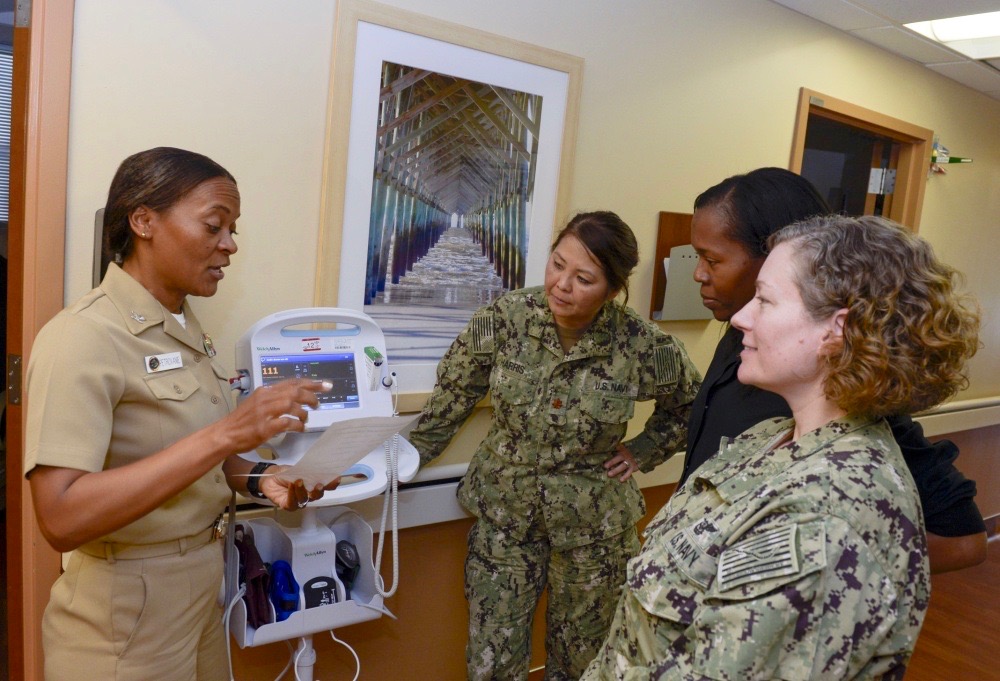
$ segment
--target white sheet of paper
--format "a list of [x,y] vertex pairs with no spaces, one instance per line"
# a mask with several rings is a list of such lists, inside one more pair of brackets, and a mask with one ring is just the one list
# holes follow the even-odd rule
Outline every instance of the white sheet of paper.
[[420,414],[405,417],[366,417],[337,422],[328,427],[319,439],[306,451],[298,462],[277,474],[279,478],[290,481],[302,479],[308,487],[317,484],[326,484],[342,474],[355,463],[380,446],[388,439],[411,424]]

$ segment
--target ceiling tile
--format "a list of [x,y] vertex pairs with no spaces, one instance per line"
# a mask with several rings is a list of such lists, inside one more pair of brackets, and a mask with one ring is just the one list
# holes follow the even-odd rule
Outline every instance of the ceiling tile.
[[[852,4],[900,24],[928,20],[996,11],[1000,10],[1000,3],[996,0],[852,0]],[[805,4],[814,5],[826,4],[827,0],[813,0]]]
[[928,64],[927,67],[952,79],[983,92],[991,92],[1000,90],[1000,72],[983,64],[971,60],[966,62]]
[[845,31],[882,26],[892,23],[876,15],[866,11],[855,4],[844,0],[824,0],[820,2],[813,0],[773,0],[777,3]]
[[886,49],[923,64],[953,61],[967,61],[968,59],[932,41],[907,30],[894,27],[882,27],[849,31],[853,35]]
[[891,52],[926,65],[943,75],[1000,100],[1000,58],[978,62],[905,29],[903,23],[996,11],[1000,11],[1000,0],[772,0],[776,3],[839,29]]

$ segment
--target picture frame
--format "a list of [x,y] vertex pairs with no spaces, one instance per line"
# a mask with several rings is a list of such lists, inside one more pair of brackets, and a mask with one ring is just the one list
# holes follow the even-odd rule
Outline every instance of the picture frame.
[[[339,0],[333,51],[324,174],[323,203],[319,237],[315,305],[369,311],[366,272],[369,256],[369,227],[375,206],[372,201],[379,115],[379,98],[386,66],[399,65],[444,77],[464,79],[506,99],[505,91],[540,98],[540,118],[533,132],[532,185],[522,276],[512,288],[541,284],[554,228],[567,220],[582,78],[582,58],[365,0]],[[435,384],[437,360],[395,357],[387,330],[388,362],[397,375],[401,411],[418,410]],[[433,335],[446,348],[465,324],[430,334],[414,332],[414,336]],[[404,337],[408,331],[396,328],[391,333]]]

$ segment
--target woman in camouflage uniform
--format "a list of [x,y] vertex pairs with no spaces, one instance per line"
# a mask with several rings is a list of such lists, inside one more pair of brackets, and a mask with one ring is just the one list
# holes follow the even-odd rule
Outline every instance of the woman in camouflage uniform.
[[930,583],[924,528],[916,487],[883,416],[923,410],[945,399],[965,384],[965,363],[978,347],[978,313],[954,288],[955,271],[937,261],[927,243],[887,219],[828,216],[790,225],[769,238],[770,252],[757,278],[755,297],[731,321],[744,335],[739,381],[777,393],[789,403],[793,417],[766,420],[737,437],[724,439],[722,449],[682,486],[647,528],[643,551],[631,563],[610,636],[583,678],[594,679],[902,679],[928,605]]
[[[626,563],[639,549],[635,525],[645,512],[643,498],[631,474],[637,470],[649,471],[683,446],[688,411],[701,379],[680,343],[614,300],[624,290],[639,254],[630,228],[613,212],[596,212],[577,215],[558,235],[546,266],[544,286],[513,291],[477,312],[440,362],[437,385],[409,439],[419,449],[424,464],[441,453],[481,399],[490,392],[493,406],[491,430],[478,448],[457,492],[462,505],[478,519],[471,531],[466,566],[466,594],[469,604],[468,674],[470,679],[527,679],[532,617],[542,590],[548,586],[546,679],[577,679],[606,636]],[[655,407],[641,434],[622,443],[637,400],[655,400]]]
[[[766,256],[766,239],[784,226],[804,219],[833,212],[811,183],[803,177],[783,168],[765,167],[728,178],[701,193],[695,200],[690,239],[700,258],[693,277],[699,284],[703,302],[717,320],[725,323],[754,297],[754,281]],[[972,566],[987,559],[986,527],[975,501],[976,483],[966,478],[953,464],[959,450],[949,439],[931,443],[923,434],[921,426],[908,415],[894,415],[886,418],[918,489],[927,533],[929,557],[932,573]],[[692,406],[692,417],[688,427],[686,455],[679,487],[718,451],[722,437],[735,437],[763,420],[792,415],[787,403],[776,394],[740,383],[737,378],[743,334],[736,328],[727,324]]]

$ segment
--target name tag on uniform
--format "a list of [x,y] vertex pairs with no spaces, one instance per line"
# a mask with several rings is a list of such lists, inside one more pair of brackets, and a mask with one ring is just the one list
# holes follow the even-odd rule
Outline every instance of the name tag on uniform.
[[604,393],[610,393],[619,396],[634,399],[638,397],[638,386],[633,384],[623,383],[605,379],[596,379],[593,386],[593,390]]
[[181,354],[177,352],[146,356],[144,360],[147,373],[155,373],[173,369],[182,368],[183,364]]
[[690,579],[705,588],[709,586],[711,579],[717,571],[717,562],[704,548],[705,543],[710,544],[718,533],[718,528],[710,521],[683,529],[668,541],[668,550],[680,570]]

